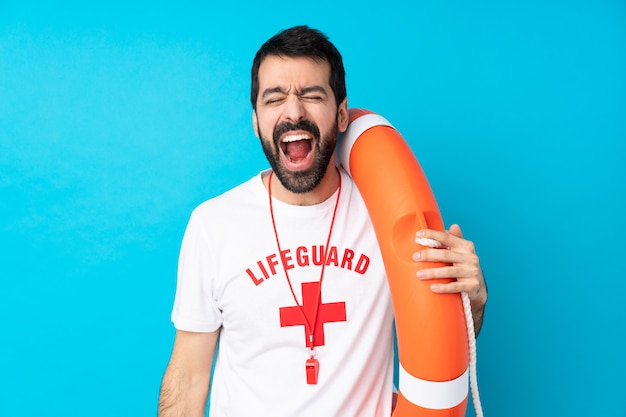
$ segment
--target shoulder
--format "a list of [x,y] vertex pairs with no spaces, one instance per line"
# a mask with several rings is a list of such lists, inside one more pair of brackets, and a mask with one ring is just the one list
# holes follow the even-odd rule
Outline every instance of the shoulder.
[[188,222],[187,229],[202,230],[202,233],[214,234],[237,227],[241,222],[253,221],[264,209],[267,205],[267,194],[262,183],[261,172],[259,174],[227,191],[219,195],[205,201],[193,209]]
[[246,207],[257,202],[265,203],[264,197],[265,195],[261,176],[261,172],[250,179],[219,195],[209,199],[198,205],[192,212],[192,216],[213,216],[217,214],[227,214],[240,207]]

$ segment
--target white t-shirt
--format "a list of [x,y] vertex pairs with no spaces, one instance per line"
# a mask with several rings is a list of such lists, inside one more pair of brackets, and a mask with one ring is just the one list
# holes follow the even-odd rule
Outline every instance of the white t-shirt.
[[312,321],[310,306],[315,304],[320,278],[320,261],[325,247],[336,199],[336,193],[323,203],[311,206],[295,206],[273,199],[274,215],[283,256],[279,254],[270,215],[268,193],[262,182],[261,173],[237,187],[200,205],[192,213],[183,241],[180,256],[177,289],[172,318],[177,329],[195,332],[209,332],[221,329],[210,399],[210,416],[247,417],[257,415],[277,417],[390,416],[391,410],[393,367],[393,312],[383,262],[373,229],[363,201],[349,175],[342,171],[342,188],[330,244],[329,259],[325,268],[315,336],[315,350],[319,365],[319,379],[316,385],[307,385],[305,363],[309,356],[301,311],[297,307],[285,274],[285,267],[299,304],[304,306],[308,320]]

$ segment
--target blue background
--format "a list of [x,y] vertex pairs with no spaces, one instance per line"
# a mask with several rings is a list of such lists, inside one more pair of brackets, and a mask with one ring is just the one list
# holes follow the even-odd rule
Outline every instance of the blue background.
[[542,1],[340,2],[323,0],[313,3],[213,2],[41,2],[1,0],[0,5],[0,416],[155,416],[160,379],[168,360],[174,333],[169,317],[174,294],[178,248],[189,214],[196,205],[257,173],[267,165],[250,125],[249,72],[252,57],[262,42],[282,28],[305,23],[324,30],[344,54],[351,107],[367,107],[387,117],[410,142],[429,178],[447,224],[457,222],[476,245],[491,291],[484,328],[478,342],[478,376],[486,416],[626,416],[623,394],[626,367],[625,300],[626,66],[626,4],[622,1]]

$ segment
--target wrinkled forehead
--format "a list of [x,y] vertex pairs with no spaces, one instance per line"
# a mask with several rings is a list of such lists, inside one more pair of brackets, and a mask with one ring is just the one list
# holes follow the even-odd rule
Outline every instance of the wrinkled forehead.
[[259,87],[259,94],[269,88],[278,88],[289,89],[293,88],[300,89],[313,85],[322,86],[332,93],[330,85],[330,65],[326,60],[309,57],[290,57],[274,55],[269,55],[261,63],[259,67],[258,77]]

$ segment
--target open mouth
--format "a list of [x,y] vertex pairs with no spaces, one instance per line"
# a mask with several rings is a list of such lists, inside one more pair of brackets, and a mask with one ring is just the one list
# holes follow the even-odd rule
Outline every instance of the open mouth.
[[302,161],[308,156],[312,149],[312,137],[307,134],[287,134],[281,139],[280,146],[283,153],[289,161],[294,162]]

